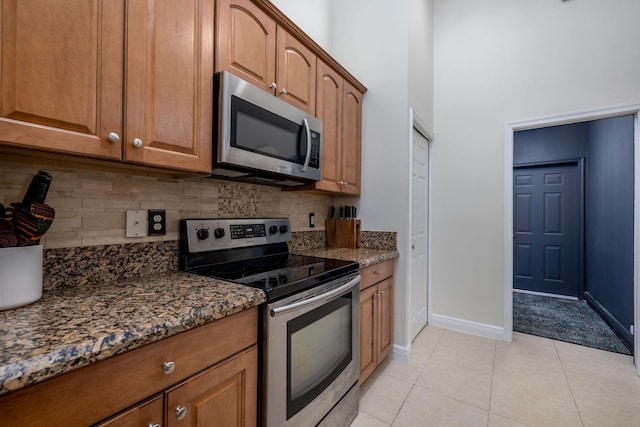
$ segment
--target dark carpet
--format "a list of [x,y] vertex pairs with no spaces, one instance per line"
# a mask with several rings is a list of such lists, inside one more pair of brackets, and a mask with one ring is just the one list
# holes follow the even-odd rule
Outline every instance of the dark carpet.
[[585,300],[571,300],[513,292],[513,330],[525,333],[618,353],[630,355],[630,351],[604,321],[588,304]]

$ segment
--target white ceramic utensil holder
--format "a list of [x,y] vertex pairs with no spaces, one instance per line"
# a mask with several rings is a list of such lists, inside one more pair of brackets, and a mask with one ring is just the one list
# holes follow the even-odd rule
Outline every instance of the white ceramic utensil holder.
[[23,306],[36,301],[41,298],[42,294],[43,260],[43,250],[42,245],[35,245],[22,247],[0,248],[0,310],[5,310]]

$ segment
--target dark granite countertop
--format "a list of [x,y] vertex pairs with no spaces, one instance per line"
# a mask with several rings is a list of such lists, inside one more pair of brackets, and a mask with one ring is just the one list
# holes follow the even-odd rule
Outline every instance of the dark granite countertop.
[[181,272],[148,276],[97,285],[88,285],[44,291],[43,296],[39,301],[24,307],[0,312],[0,395],[90,364],[192,328],[231,315],[262,303],[266,300],[262,290],[186,273]]
[[308,250],[295,251],[295,253],[302,255],[314,256],[358,262],[361,268],[364,267],[391,259],[397,258],[399,254],[398,250],[376,249],[369,249],[361,248],[357,249],[339,248],[326,248],[306,249]]

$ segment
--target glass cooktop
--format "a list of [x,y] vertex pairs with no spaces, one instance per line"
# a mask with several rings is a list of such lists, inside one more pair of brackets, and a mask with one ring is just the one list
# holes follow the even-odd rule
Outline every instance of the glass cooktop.
[[213,265],[192,270],[193,273],[225,280],[263,289],[269,301],[281,298],[307,289],[357,270],[360,266],[356,262],[307,256],[286,253],[241,261],[229,262]]

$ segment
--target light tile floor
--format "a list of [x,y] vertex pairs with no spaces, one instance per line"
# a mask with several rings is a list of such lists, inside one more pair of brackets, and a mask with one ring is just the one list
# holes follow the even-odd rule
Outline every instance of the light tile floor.
[[514,332],[514,338],[511,344],[439,328],[428,325],[414,341],[412,360],[408,363],[385,360],[361,388],[360,413],[350,427],[419,427],[476,426],[503,427],[528,426],[616,426],[640,426],[640,379],[632,363],[632,357],[534,336]]

